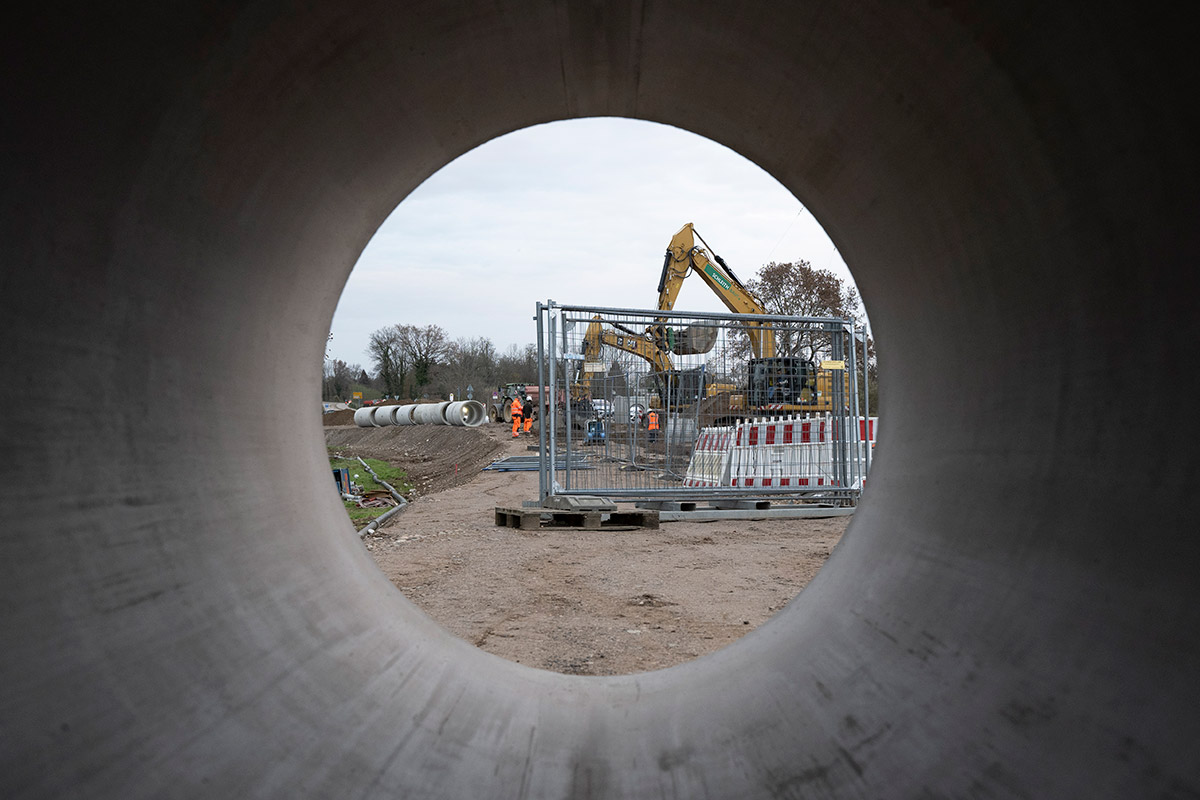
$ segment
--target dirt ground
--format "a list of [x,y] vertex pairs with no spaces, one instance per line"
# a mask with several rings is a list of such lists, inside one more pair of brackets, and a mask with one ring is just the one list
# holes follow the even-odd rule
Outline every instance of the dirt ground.
[[514,440],[503,426],[486,424],[475,429],[434,426],[370,429],[336,425],[325,427],[327,445],[346,455],[379,458],[409,471],[418,486],[409,507],[364,542],[381,569],[404,594],[447,629],[484,650],[520,663],[561,673],[595,675],[626,674],[668,667],[719,649],[758,626],[790,600],[811,580],[838,542],[850,519],[664,522],[658,530],[592,531],[568,528],[527,531],[495,526],[495,506],[515,507],[538,496],[537,472],[481,471],[484,466],[506,455],[531,455],[532,436]]

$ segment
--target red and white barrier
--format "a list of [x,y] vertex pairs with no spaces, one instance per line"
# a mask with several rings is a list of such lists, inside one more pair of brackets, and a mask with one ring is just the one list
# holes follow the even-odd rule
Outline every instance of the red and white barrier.
[[683,483],[687,487],[730,486],[730,459],[732,442],[735,435],[735,427],[711,427],[702,429],[693,452]]
[[877,417],[870,417],[870,418],[858,420],[859,433],[860,441],[867,442],[873,446],[875,442],[876,438]]
[[[730,428],[706,428],[702,430],[684,480],[684,487],[727,486],[741,488],[802,488],[835,486],[832,433],[834,421],[830,416],[810,419],[758,420],[742,422]],[[877,417],[858,421],[858,439],[873,447],[877,426]]]

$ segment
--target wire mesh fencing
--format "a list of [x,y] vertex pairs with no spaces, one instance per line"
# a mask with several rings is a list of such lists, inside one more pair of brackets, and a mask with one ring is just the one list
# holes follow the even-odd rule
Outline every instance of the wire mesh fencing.
[[850,321],[841,319],[621,309],[537,304],[542,409],[540,479],[542,495],[600,495],[626,500],[744,499],[817,500],[853,504],[863,488],[875,422],[859,418],[856,339]]

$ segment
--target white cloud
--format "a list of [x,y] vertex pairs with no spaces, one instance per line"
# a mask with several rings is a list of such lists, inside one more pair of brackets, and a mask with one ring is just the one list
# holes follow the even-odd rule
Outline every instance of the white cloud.
[[[745,281],[765,262],[804,259],[849,279],[847,267],[817,222],[786,189],[760,168],[720,144],[669,126],[623,119],[606,118],[565,121],[532,127],[493,140],[451,162],[414,191],[386,220],[365,249],[344,290],[333,321],[332,357],[366,365],[365,347],[369,333],[391,323],[440,324],[453,338],[489,336],[500,350],[535,340],[534,303],[550,299],[569,304],[646,308],[654,305],[663,252],[672,235],[688,221]],[[701,283],[687,282],[676,306],[682,310],[725,310]]]

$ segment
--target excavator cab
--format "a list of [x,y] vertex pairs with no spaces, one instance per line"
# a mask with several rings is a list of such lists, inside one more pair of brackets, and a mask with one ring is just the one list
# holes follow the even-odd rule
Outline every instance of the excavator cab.
[[774,405],[808,405],[816,401],[816,370],[812,361],[797,357],[773,357],[767,358],[751,359],[749,363],[749,405],[756,407],[768,407]]
[[706,390],[710,381],[703,368],[694,368],[685,370],[673,369],[654,374],[656,393],[660,401],[657,408],[678,408],[698,402],[706,396]]

